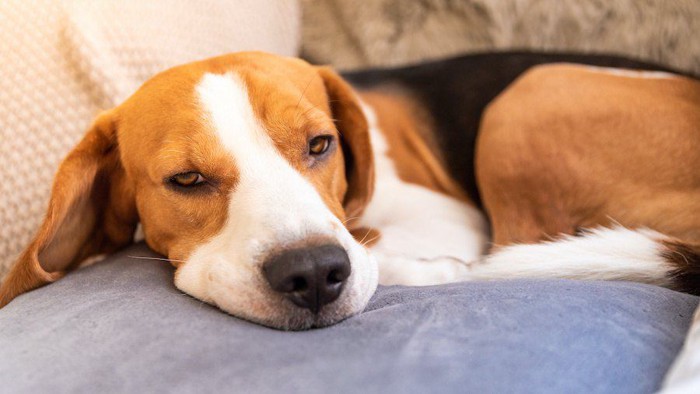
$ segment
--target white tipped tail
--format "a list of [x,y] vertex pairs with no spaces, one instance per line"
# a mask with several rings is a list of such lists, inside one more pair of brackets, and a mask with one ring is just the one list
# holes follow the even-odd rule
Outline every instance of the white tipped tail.
[[[565,236],[556,240],[535,244],[518,244],[500,248],[480,261],[470,265],[466,280],[532,278],[562,278],[596,280],[625,280],[659,285],[667,287],[675,287],[675,282],[680,268],[669,255],[678,252],[670,249],[669,243],[674,241],[663,234],[647,229],[632,230],[619,226],[611,228],[603,228],[588,230],[577,236]],[[685,261],[689,261],[687,257],[681,256]]]

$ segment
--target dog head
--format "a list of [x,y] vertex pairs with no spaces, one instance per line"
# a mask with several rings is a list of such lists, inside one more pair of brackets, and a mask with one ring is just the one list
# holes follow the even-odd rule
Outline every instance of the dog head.
[[276,328],[299,329],[332,324],[362,310],[377,287],[377,267],[367,250],[353,238],[344,224],[361,214],[373,191],[373,164],[366,120],[351,88],[330,69],[312,66],[300,60],[253,52],[223,56],[170,69],[152,78],[123,104],[100,115],[85,136],[63,162],[56,175],[46,217],[35,238],[11,270],[0,289],[0,307],[19,294],[55,280],[90,256],[114,251],[132,242],[138,221],[142,225],[146,242],[152,249],[168,257],[176,267],[175,284],[180,290],[240,317]]

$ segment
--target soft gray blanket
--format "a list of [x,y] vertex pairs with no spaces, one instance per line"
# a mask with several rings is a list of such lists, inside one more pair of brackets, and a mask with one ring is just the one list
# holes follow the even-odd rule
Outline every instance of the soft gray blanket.
[[652,286],[619,282],[581,282],[561,280],[464,283],[422,288],[380,287],[365,313],[328,328],[304,332],[281,332],[239,320],[179,292],[172,285],[172,268],[165,262],[132,259],[127,256],[157,256],[140,244],[95,265],[78,271],[52,285],[24,295],[0,311],[0,392],[69,392],[220,392],[389,393],[461,392],[644,393],[655,391],[679,348],[698,298]]

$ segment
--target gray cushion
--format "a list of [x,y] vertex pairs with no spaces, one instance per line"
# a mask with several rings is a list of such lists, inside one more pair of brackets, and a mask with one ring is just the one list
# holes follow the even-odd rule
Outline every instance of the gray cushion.
[[79,270],[54,284],[20,297],[0,311],[0,387],[2,392],[307,392],[470,392],[635,393],[650,392],[659,387],[662,378],[681,345],[698,298],[651,286],[619,282],[581,282],[561,280],[464,283],[422,288],[380,287],[365,313],[329,328],[304,332],[280,332],[240,320],[179,292],[172,284],[172,268],[165,262],[130,259],[133,255],[156,256],[143,245],[136,245],[94,266]]

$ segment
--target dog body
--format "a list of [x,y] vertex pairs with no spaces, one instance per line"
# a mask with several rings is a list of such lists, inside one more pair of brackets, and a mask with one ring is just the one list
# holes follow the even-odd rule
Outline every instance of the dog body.
[[[257,53],[239,53],[181,66],[155,76],[122,105],[103,114],[58,170],[47,217],[36,237],[0,286],[0,307],[19,294],[55,280],[91,255],[111,252],[131,242],[138,221],[142,224],[147,244],[176,265],[175,284],[181,290],[237,316],[274,327],[296,329],[332,324],[362,310],[378,283],[424,285],[462,280],[522,277],[564,277],[590,279],[628,279],[682,288],[694,277],[698,223],[693,213],[700,180],[695,175],[700,86],[691,79],[665,74],[631,74],[567,65],[542,66],[525,74],[491,104],[478,131],[482,108],[531,65],[569,59],[530,55],[503,57],[488,76],[469,74],[469,67],[498,57],[464,58],[423,67],[348,75],[356,90],[331,71],[298,60]],[[596,65],[650,68],[640,64],[620,64],[620,59],[600,58]],[[504,248],[490,248],[489,223],[494,242]],[[568,236],[555,242],[541,243],[551,237]],[[458,81],[489,86],[462,86]]]
[[[387,193],[381,211],[390,227],[406,228],[404,241],[386,240],[397,248],[389,253],[381,242],[372,248],[380,263],[380,282],[421,285],[460,280],[532,277],[559,277],[601,279],[629,279],[665,285],[690,291],[697,289],[694,259],[699,232],[695,196],[700,179],[694,176],[692,161],[697,155],[700,96],[697,81],[664,71],[653,65],[613,57],[516,53],[505,55],[478,55],[396,70],[377,70],[346,75],[374,110],[366,117],[385,135],[372,137],[382,146],[388,136],[392,148],[412,143],[412,154],[394,154],[393,165],[400,169],[394,177],[419,186],[434,198],[410,196],[414,210],[396,202],[409,193]],[[491,226],[491,239],[483,220],[474,208],[480,207]],[[466,196],[450,182],[450,172],[467,192]],[[377,165],[377,172],[393,173]],[[370,206],[383,197],[379,192]],[[409,218],[400,225],[395,222],[403,217]],[[432,241],[436,248],[421,246]],[[373,223],[382,235],[387,231]],[[490,249],[490,255],[482,259],[481,255]],[[432,176],[418,176],[422,172],[430,172]],[[375,152],[377,164],[382,156]]]

